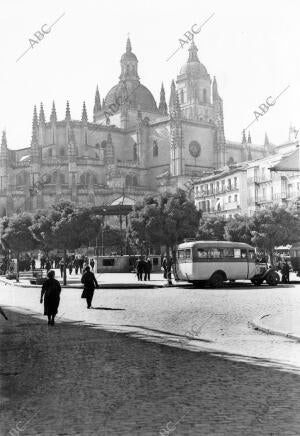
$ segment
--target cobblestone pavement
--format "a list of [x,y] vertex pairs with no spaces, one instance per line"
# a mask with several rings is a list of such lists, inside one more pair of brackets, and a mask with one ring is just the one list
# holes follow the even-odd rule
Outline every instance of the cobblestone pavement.
[[[247,321],[262,313],[294,309],[299,306],[299,286],[235,288],[219,290],[203,289],[199,290],[173,288],[149,290],[101,290],[96,292],[94,306],[101,310],[86,310],[79,290],[63,289],[58,323],[54,328],[47,325],[44,317],[37,318],[35,313],[43,311],[39,302],[39,290],[6,286],[0,288],[0,305],[15,306],[13,313],[5,307],[9,321],[0,318],[0,377],[1,387],[0,410],[1,415],[0,434],[46,435],[238,435],[300,435],[299,393],[299,344],[289,340],[261,334],[248,328]],[[115,333],[103,329],[123,331]]]
[[252,364],[236,362],[204,352],[197,353],[142,341],[72,322],[60,322],[53,328],[31,316],[7,311],[10,321],[1,321],[0,331],[1,337],[1,436],[15,428],[22,429],[21,435],[157,435],[162,434],[189,435],[300,435],[300,381],[298,375]]

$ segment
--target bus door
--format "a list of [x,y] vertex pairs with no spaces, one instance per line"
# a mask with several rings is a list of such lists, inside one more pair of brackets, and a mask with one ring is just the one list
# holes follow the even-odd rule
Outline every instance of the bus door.
[[256,259],[255,250],[253,249],[249,249],[247,253],[247,258],[248,262],[247,263],[248,267],[248,271],[247,278],[251,278],[255,275],[256,269]]

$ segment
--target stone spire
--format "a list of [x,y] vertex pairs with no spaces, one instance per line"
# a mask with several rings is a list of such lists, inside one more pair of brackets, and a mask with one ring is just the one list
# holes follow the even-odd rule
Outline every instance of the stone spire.
[[1,147],[1,151],[7,150],[7,143],[6,132],[4,129],[2,133]]
[[55,103],[53,100],[51,115],[50,116],[50,120],[52,123],[56,123],[57,121],[57,116],[56,112]]
[[248,135],[248,139],[247,140],[248,144],[251,144],[252,142],[250,132],[249,130]]
[[218,91],[217,81],[215,76],[214,76],[212,88],[213,96],[213,100],[214,102],[219,99],[220,99],[220,97]]
[[189,55],[188,62],[196,62],[200,63],[197,53],[198,51],[198,49],[194,41],[194,37],[191,42],[191,44],[189,48]]
[[243,130],[242,144],[245,144],[247,142],[246,137],[245,130]]
[[95,121],[95,114],[100,111],[101,111],[101,102],[99,90],[97,85],[95,96],[94,109],[93,108],[94,119],[94,123]]
[[165,92],[163,83],[162,82],[161,88],[160,95],[159,112],[163,115],[167,115],[168,113],[168,108],[166,102],[165,96]]
[[268,136],[266,132],[265,133],[264,146],[267,147],[270,145]]
[[121,63],[121,74],[119,78],[121,82],[124,81],[132,81],[134,82],[139,81],[138,70],[137,72],[138,61],[136,56],[132,51],[131,41],[130,41],[129,37],[128,37],[126,45],[126,52],[122,55],[120,63]]
[[126,52],[127,54],[132,52],[132,48],[130,39],[128,36],[126,44]]
[[39,125],[40,125],[44,126],[45,124],[45,117],[43,105],[42,101],[40,105],[39,120]]
[[66,121],[70,121],[71,120],[71,116],[70,111],[69,101],[67,101],[66,108],[66,112],[65,119]]
[[35,145],[38,144],[38,129],[39,125],[38,122],[37,109],[35,104],[34,108],[32,126],[32,132],[31,145]]
[[88,118],[86,108],[85,102],[83,102],[82,116],[81,119],[82,122],[87,122],[88,120]]

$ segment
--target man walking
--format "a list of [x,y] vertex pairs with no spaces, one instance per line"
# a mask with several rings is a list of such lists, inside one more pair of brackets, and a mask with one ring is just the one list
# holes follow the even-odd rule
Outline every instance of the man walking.
[[289,274],[290,270],[289,265],[286,259],[283,264],[281,269],[282,275],[282,283],[289,283]]
[[99,286],[94,274],[90,271],[90,267],[86,266],[84,274],[82,276],[81,281],[84,285],[84,288],[82,293],[81,298],[86,298],[87,306],[88,310],[89,309],[93,306],[91,306],[95,288],[99,288]]
[[150,282],[150,274],[152,270],[152,264],[150,258],[148,257],[145,263],[145,280],[149,280]]

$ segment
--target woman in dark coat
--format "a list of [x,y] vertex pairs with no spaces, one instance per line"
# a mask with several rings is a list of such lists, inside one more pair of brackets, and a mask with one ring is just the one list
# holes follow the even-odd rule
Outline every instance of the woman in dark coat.
[[87,308],[90,309],[94,293],[94,289],[99,287],[98,283],[95,277],[94,273],[91,272],[89,266],[87,266],[83,275],[80,281],[84,284],[84,288],[82,293],[81,298],[86,298],[87,304]]
[[55,278],[54,280],[55,273],[52,269],[48,273],[48,279],[44,283],[42,287],[40,303],[42,303],[44,298],[44,315],[48,315],[48,325],[54,325],[54,319],[57,313],[60,300],[61,287],[59,282]]

